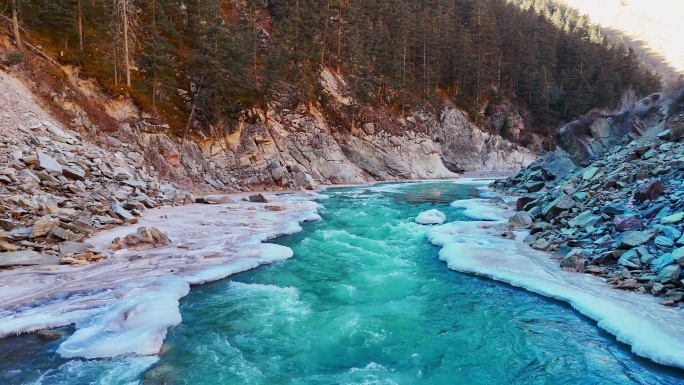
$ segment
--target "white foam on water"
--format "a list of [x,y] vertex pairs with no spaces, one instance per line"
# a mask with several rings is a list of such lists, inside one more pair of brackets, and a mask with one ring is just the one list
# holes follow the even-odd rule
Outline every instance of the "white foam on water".
[[130,357],[115,361],[109,360],[103,360],[87,361],[75,360],[67,362],[56,369],[51,369],[42,374],[37,380],[31,383],[32,385],[88,383],[100,385],[136,385],[140,383],[139,377],[150,367],[159,361],[159,357]]
[[565,272],[560,269],[558,262],[550,259],[547,253],[535,251],[521,241],[527,233],[516,231],[516,240],[501,238],[498,229],[514,211],[492,205],[488,208],[485,200],[475,200],[470,204],[459,200],[458,207],[475,208],[489,218],[499,221],[455,222],[432,228],[427,234],[428,240],[435,245],[443,247],[439,254],[440,259],[445,261],[450,269],[491,278],[552,298],[567,302],[581,313],[597,321],[599,327],[614,335],[618,340],[631,346],[633,352],[661,364],[684,368],[684,311],[661,306],[658,299],[652,296],[612,289],[603,279],[586,274]]
[[464,209],[463,214],[471,220],[484,221],[498,221],[504,216],[505,211],[499,207],[493,206],[487,199],[468,199],[464,200],[458,200],[451,203],[451,207]]
[[[291,258],[294,252],[288,247],[261,242],[282,235],[301,231],[300,222],[320,220],[317,210],[321,207],[318,203],[302,199],[276,199],[286,210],[275,212],[258,203],[244,202],[221,205],[197,205],[151,210],[136,225],[121,227],[99,233],[87,240],[100,250],[107,250],[113,238],[125,236],[140,226],[156,226],[174,242],[169,246],[147,251],[122,250],[99,263],[80,268],[61,267],[17,269],[0,273],[0,337],[73,324],[77,330],[61,344],[57,351],[64,357],[104,358],[134,355],[155,356],[160,350],[168,329],[180,323],[179,299],[188,294],[190,285],[214,281],[261,265]],[[12,287],[21,287],[25,290],[16,291]],[[61,297],[59,293],[72,293]]]
[[435,209],[422,212],[415,218],[415,222],[424,225],[430,225],[441,224],[446,221],[446,215],[440,211]]
[[451,181],[455,184],[460,185],[483,186],[487,186],[493,182],[497,180],[498,179],[490,178],[461,178]]

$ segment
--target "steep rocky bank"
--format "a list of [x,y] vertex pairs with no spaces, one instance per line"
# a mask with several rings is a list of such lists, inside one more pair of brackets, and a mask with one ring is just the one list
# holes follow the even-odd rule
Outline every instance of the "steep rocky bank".
[[[23,76],[21,72],[10,73],[0,72],[0,191],[1,201],[0,266],[67,263],[81,265],[101,259],[84,240],[98,230],[134,223],[144,210],[161,206],[213,201],[201,197],[206,194],[261,190],[315,189],[317,185],[361,183],[379,180],[437,179],[458,177],[457,171],[488,169],[516,169],[534,160],[534,154],[474,126],[462,111],[447,107],[438,114],[423,113],[401,118],[390,111],[368,111],[350,131],[333,124],[320,105],[304,104],[288,109],[278,106],[248,111],[232,133],[180,137],[171,135],[163,122],[143,116],[129,98],[107,98],[93,81],[80,78],[74,70],[67,67],[69,86],[58,92]],[[324,70],[321,80],[331,99],[328,109],[340,109],[352,102],[344,93],[344,80]],[[119,125],[114,131],[99,128],[79,103],[84,98]],[[43,101],[33,94],[51,94],[51,100]]]
[[684,264],[684,200],[684,147],[679,143],[684,131],[684,90],[670,95],[656,94],[642,101],[633,109],[608,116],[598,113],[593,113],[564,127],[557,137],[560,148],[509,179],[495,184],[498,189],[507,193],[523,195],[517,202],[518,213],[509,220],[512,227],[531,229],[525,242],[536,249],[550,252],[564,270],[587,273],[602,277],[615,288],[661,297],[663,306],[680,306],[684,297],[684,283],[681,278]]

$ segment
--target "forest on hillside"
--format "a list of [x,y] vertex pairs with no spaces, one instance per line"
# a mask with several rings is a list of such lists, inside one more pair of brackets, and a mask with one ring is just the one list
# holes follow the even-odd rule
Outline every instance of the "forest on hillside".
[[276,101],[302,102],[318,101],[325,107],[327,100],[318,80],[322,65],[344,76],[356,101],[349,109],[383,105],[404,113],[421,108],[436,108],[448,100],[467,111],[477,123],[483,119],[489,106],[505,101],[527,112],[530,125],[541,132],[587,112],[592,107],[614,107],[628,89],[642,96],[660,89],[659,78],[645,69],[632,49],[610,44],[586,18],[549,0],[394,0],[372,1],[350,0],[0,0],[8,27],[15,11],[24,39],[63,63],[79,66],[83,76],[94,77],[112,94],[128,94],[148,113],[163,116],[177,132],[190,126],[186,122],[195,121],[194,128],[211,125],[230,132],[244,110]]

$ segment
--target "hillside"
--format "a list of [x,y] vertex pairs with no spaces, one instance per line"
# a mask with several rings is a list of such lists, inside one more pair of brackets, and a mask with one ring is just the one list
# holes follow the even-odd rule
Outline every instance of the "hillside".
[[[562,17],[566,25],[562,28],[555,24],[554,15],[543,15],[500,0],[440,2],[411,2],[395,0],[378,4],[311,0],[231,1],[203,0],[186,4],[172,0],[136,1],[128,0],[83,2],[26,0],[19,2],[17,33],[61,63],[77,66],[82,77],[95,79],[111,95],[128,95],[142,111],[168,125],[168,132],[180,136],[233,134],[242,123],[250,120],[248,110],[316,104],[324,115],[335,119],[334,131],[351,133],[368,110],[386,109],[402,120],[412,114],[430,112],[436,115],[446,106],[454,105],[486,131],[538,148],[538,133],[550,149],[550,137],[556,126],[575,118],[592,107],[613,107],[630,88],[643,97],[659,88],[659,80],[642,66],[634,53],[607,43],[592,25],[570,13]],[[328,110],[328,96],[319,82],[322,67],[344,79],[350,101],[343,109]],[[22,61],[17,53],[5,62]],[[11,3],[7,0],[6,17],[10,18]]]

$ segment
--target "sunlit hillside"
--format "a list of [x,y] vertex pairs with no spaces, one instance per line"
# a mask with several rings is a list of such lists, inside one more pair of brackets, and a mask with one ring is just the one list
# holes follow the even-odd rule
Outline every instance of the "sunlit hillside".
[[616,40],[622,39],[627,46],[632,46],[652,69],[661,74],[665,82],[675,79],[684,72],[684,42],[681,38],[681,32],[684,27],[684,2],[680,0],[560,0],[590,16],[593,21],[601,25],[607,35]]

